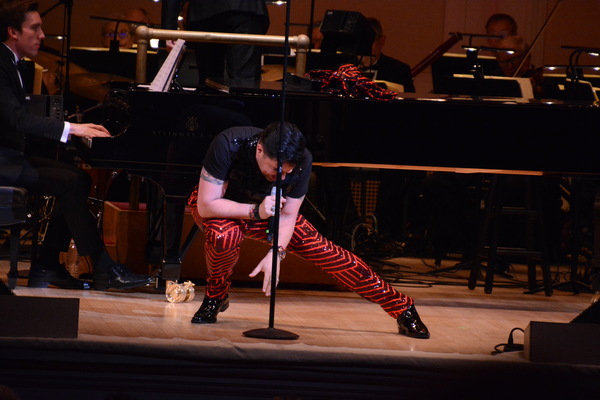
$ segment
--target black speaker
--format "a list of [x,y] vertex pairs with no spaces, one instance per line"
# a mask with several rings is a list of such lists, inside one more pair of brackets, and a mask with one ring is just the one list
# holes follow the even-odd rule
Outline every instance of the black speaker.
[[596,301],[589,307],[582,312],[573,319],[570,323],[581,323],[596,324],[600,324],[600,301]]
[[53,298],[22,296],[16,296],[13,292],[0,296],[0,337],[34,337],[57,338],[77,338],[78,334],[79,312],[79,298]]
[[14,296],[15,295],[13,291],[0,279],[0,296],[6,295],[10,295]]
[[554,362],[576,364],[600,365],[600,321],[600,302],[596,302],[576,316],[570,323],[554,323],[531,321],[525,331],[524,349],[526,358],[535,362]]
[[337,10],[327,10],[320,26],[320,30],[323,35],[323,40],[321,46],[321,52],[339,52],[348,53],[356,55],[371,55],[372,51],[372,45],[375,38],[375,32],[366,19],[362,14],[358,12]]

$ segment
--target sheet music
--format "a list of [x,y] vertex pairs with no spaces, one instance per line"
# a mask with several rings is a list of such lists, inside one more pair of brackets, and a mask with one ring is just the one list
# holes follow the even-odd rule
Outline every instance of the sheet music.
[[168,56],[153,80],[149,86],[149,90],[154,91],[159,91],[164,92],[168,91],[176,70],[182,58],[183,54],[185,40],[179,38],[175,43]]

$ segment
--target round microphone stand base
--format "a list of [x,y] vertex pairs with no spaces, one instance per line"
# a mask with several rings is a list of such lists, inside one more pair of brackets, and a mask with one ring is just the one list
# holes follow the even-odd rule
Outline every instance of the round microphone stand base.
[[288,340],[295,340],[299,338],[299,335],[291,332],[270,327],[268,328],[263,328],[251,330],[243,332],[243,335],[248,337],[265,339]]

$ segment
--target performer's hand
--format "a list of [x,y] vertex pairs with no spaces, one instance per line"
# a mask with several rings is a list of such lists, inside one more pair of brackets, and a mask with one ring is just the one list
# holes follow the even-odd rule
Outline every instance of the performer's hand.
[[[270,195],[265,197],[259,206],[259,215],[264,219],[271,217],[275,215],[275,211],[276,197],[275,195]],[[280,210],[282,209],[286,200],[283,196],[280,199]]]
[[69,134],[71,135],[88,138],[101,137],[109,137],[111,136],[108,130],[104,126],[90,123],[70,123],[70,129]]
[[[271,284],[272,272],[273,256],[272,252],[268,252],[266,256],[261,260],[257,266],[249,275],[251,277],[256,277],[261,271],[264,274],[263,279],[263,283],[262,290],[266,296],[271,296]],[[275,288],[277,285],[279,280],[280,262],[279,257],[275,257],[277,258],[277,272],[276,277]]]

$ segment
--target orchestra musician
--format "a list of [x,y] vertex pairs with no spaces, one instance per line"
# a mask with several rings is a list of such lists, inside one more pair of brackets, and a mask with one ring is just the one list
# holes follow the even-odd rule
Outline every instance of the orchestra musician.
[[131,48],[135,46],[134,38],[135,34],[135,29],[138,25],[129,22],[137,22],[141,25],[150,25],[150,20],[149,13],[144,8],[134,8],[127,11],[122,17],[123,21],[108,21],[103,24],[101,34],[101,43],[103,47],[109,48],[112,40],[118,40],[120,48]]
[[415,88],[409,65],[401,61],[386,55],[382,51],[386,41],[386,37],[383,31],[382,25],[378,19],[371,17],[366,19],[375,32],[375,38],[372,45],[372,52],[371,56],[361,56],[360,61],[360,67],[362,71],[373,73],[373,80],[381,80],[401,84],[404,92],[415,92]]
[[[189,0],[185,18],[187,30],[247,34],[265,34],[269,27],[270,21],[265,0]],[[253,80],[260,80],[261,73],[260,66],[260,54],[255,46],[249,45],[209,43],[193,43],[199,75],[199,85],[203,86],[206,78],[218,78]],[[182,9],[182,0],[162,0],[162,25],[164,29],[178,29],[177,19]]]
[[134,41],[130,25],[127,23],[115,21],[107,21],[102,25],[101,36],[101,43],[102,47],[110,48],[111,42],[116,40],[118,43],[118,47],[126,49],[133,47]]
[[[518,34],[518,26],[514,18],[507,14],[501,13],[497,13],[491,15],[486,22],[485,26],[486,32],[489,35],[498,36],[502,38],[510,36],[514,36]],[[491,37],[487,39],[490,47],[497,47],[496,45],[501,38],[495,38]]]
[[[313,263],[344,286],[365,298],[380,305],[396,321],[400,334],[415,338],[429,338],[429,331],[419,317],[412,299],[396,290],[379,276],[359,257],[325,238],[299,212],[307,191],[312,167],[312,156],[306,147],[304,136],[294,124],[286,123],[280,133],[280,123],[272,123],[264,129],[245,126],[226,129],[213,140],[205,156],[197,190],[190,196],[189,203],[195,221],[205,233],[205,250],[207,265],[207,281],[203,303],[192,319],[192,323],[216,323],[219,312],[225,311],[229,305],[228,292],[234,267],[238,260],[244,236],[269,242],[270,221],[275,214],[276,207],[280,208],[278,239],[277,269],[289,251]],[[271,292],[271,281],[274,256],[270,249],[251,273],[251,277],[264,273],[262,291],[269,296]],[[277,180],[279,162],[281,162],[281,193],[280,204],[276,204],[277,196],[272,193]]]
[[72,237],[80,255],[89,257],[93,268],[93,287],[98,290],[105,290],[109,288],[128,288],[147,285],[154,281],[150,276],[133,274],[127,267],[112,260],[105,248],[96,226],[96,222],[87,205],[91,184],[91,177],[82,170],[72,165],[26,153],[27,138],[38,138],[54,142],[66,142],[72,136],[87,138],[110,137],[110,133],[101,125],[72,123],[32,115],[26,108],[25,95],[18,67],[18,61],[25,57],[34,58],[37,54],[44,36],[41,17],[38,11],[38,3],[33,0],[2,0],[0,4],[0,63],[0,168],[0,184],[24,187],[33,194],[54,196],[56,203],[37,260],[33,260],[29,275],[28,286],[33,287],[45,287],[52,285],[67,289],[89,289],[90,283],[74,278],[59,260],[60,252],[66,252]]
[[543,97],[543,68],[537,68],[531,64],[531,53],[527,54],[528,46],[522,37],[518,36],[509,36],[500,40],[495,43],[496,48],[501,49],[509,49],[515,51],[511,53],[503,51],[496,52],[495,56],[503,75],[509,77],[525,77],[530,78],[536,99]]

